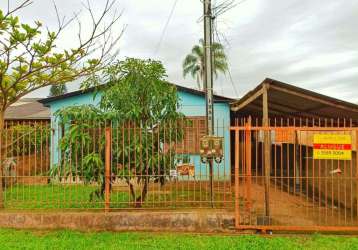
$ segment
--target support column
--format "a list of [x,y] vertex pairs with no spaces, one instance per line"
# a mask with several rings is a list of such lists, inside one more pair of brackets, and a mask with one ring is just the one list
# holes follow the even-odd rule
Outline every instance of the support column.
[[270,131],[268,130],[269,124],[268,100],[268,88],[267,84],[263,84],[263,117],[264,139],[264,159],[265,191],[265,214],[268,218],[270,215],[270,204],[269,206],[270,201],[269,197],[270,187],[270,182],[271,160],[271,148],[270,135]]

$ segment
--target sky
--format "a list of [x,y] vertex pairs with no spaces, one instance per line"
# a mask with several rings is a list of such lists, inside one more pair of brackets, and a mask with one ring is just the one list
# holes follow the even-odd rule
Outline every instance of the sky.
[[[229,76],[221,76],[214,81],[214,90],[218,94],[239,98],[260,83],[267,77],[292,84],[304,88],[351,102],[358,102],[358,21],[358,0],[236,0],[237,5],[225,13],[216,18],[218,35],[214,38],[225,45],[230,66],[231,80]],[[203,24],[200,19],[203,11],[201,0],[177,0],[173,14],[164,33],[164,29],[175,0],[117,0],[116,6],[122,13],[120,21],[114,28],[115,33],[126,27],[118,45],[120,49],[119,59],[127,57],[150,58],[161,60],[167,70],[168,80],[177,84],[195,88],[196,80],[189,77],[183,78],[182,71],[182,61],[203,35]],[[40,20],[51,29],[56,28],[56,17],[52,0],[33,0],[33,4],[17,14],[26,22]],[[61,14],[69,17],[82,8],[82,0],[55,0]],[[73,46],[77,33],[77,25],[70,25],[64,32],[58,44],[59,49]],[[33,97],[45,97],[48,93],[48,87],[30,94]],[[104,0],[90,0],[96,10],[103,8]],[[67,85],[70,92],[78,87],[78,83],[72,83]],[[89,20],[85,13],[81,12],[80,18],[85,23]],[[7,0],[0,0],[0,7],[5,8]],[[212,0],[215,5],[225,0]],[[11,0],[13,5],[20,0]]]

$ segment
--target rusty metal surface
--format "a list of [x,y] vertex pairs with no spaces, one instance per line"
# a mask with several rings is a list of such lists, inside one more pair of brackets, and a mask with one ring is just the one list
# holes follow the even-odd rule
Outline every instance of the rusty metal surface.
[[[271,119],[268,126],[261,126],[261,122],[256,119],[251,122],[251,118],[236,120],[231,129],[235,135],[235,175],[235,197],[236,225],[237,229],[277,230],[340,231],[358,231],[358,184],[358,175],[357,134],[358,128],[353,126],[352,120],[302,119]],[[352,145],[346,148],[353,150],[351,160],[313,159],[313,138],[315,134],[348,135],[352,140]],[[265,162],[269,164],[269,174],[265,170]]]
[[317,119],[322,118],[335,118],[333,119],[348,117],[354,119],[354,122],[357,126],[358,114],[358,105],[320,94],[321,93],[314,92],[272,79],[267,78],[259,85],[254,89],[238,100],[232,103],[231,110],[235,111],[234,116],[238,118],[245,117],[245,116],[262,117],[263,109],[263,88],[266,84],[268,87],[268,95],[269,117],[280,117],[293,118],[308,117]]
[[[132,123],[118,124],[89,122],[85,124],[79,122],[53,128],[46,123],[34,123],[17,126],[11,126],[1,131],[1,146],[0,159],[2,168],[3,198],[2,203],[5,209],[14,210],[22,209],[27,210],[45,209],[56,210],[101,210],[110,211],[120,209],[142,209],[217,208],[232,209],[234,201],[230,168],[225,160],[221,164],[213,162],[213,186],[209,180],[209,166],[200,162],[199,141],[192,138],[199,138],[203,128],[201,122],[185,122],[143,125]],[[228,133],[229,127],[224,127],[223,122],[218,121],[215,131],[220,134]],[[189,171],[182,171],[184,166],[192,166]]]

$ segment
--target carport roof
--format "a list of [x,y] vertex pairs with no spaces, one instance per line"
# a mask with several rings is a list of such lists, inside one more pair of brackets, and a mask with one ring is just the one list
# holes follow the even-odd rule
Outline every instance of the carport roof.
[[285,117],[328,118],[347,118],[358,122],[358,105],[324,95],[275,80],[268,78],[266,78],[262,83],[239,100],[232,103],[231,106],[231,110],[242,115],[249,115],[258,117],[262,117],[262,111],[263,107],[262,96],[263,92],[267,89],[268,103],[269,117]]

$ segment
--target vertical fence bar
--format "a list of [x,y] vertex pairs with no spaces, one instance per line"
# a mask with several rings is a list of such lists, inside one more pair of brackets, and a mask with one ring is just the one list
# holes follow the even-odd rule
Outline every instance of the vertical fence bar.
[[[358,195],[358,129],[355,130],[356,135],[355,137],[356,143],[355,141],[356,145],[356,171],[355,175],[356,173],[356,179],[355,177],[356,183],[356,195]],[[356,203],[357,219],[358,220],[358,199],[356,199]],[[358,223],[358,221],[356,222]]]
[[[3,192],[6,190],[4,189],[3,188],[3,177],[2,164],[0,166],[0,209],[4,208],[4,197]],[[2,128],[0,128],[0,162],[1,164],[3,160],[3,149],[2,151],[3,143],[3,137],[4,129]]]
[[246,122],[245,137],[245,145],[246,151],[245,149],[246,156],[245,154],[246,162],[246,200],[246,205],[247,211],[250,216],[251,212],[251,153],[252,149],[251,144],[251,117],[249,117],[247,123]]
[[240,148],[239,139],[239,131],[237,130],[235,130],[235,226],[238,227],[240,226],[240,210],[239,205],[240,207],[239,200],[239,146]]
[[105,131],[105,211],[108,212],[110,208],[110,187],[111,175],[110,171],[111,163],[111,127],[107,127]]

